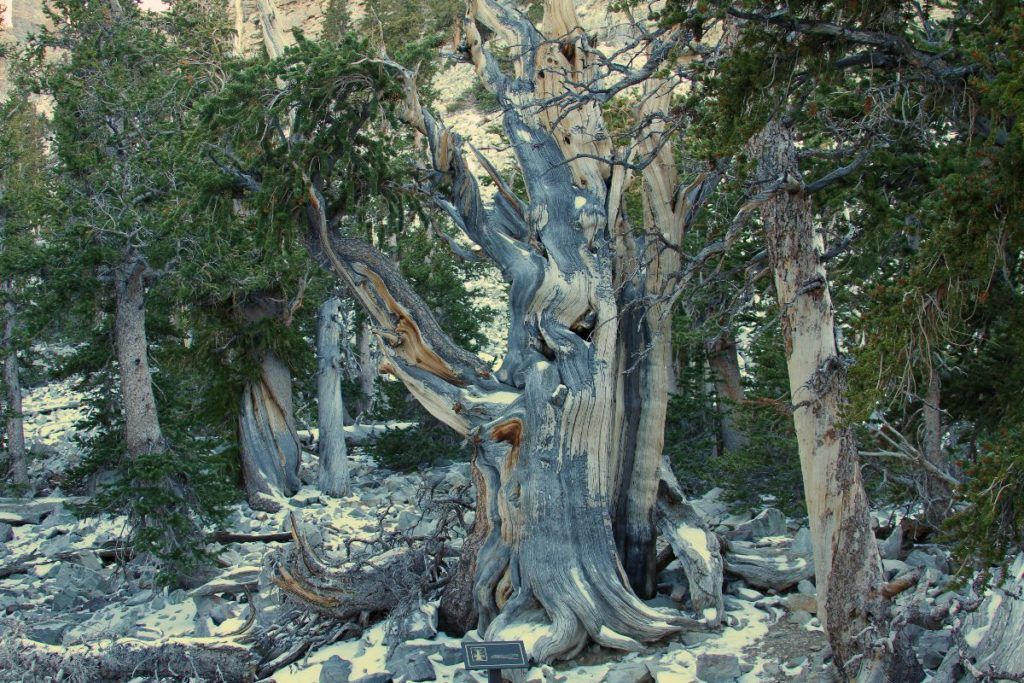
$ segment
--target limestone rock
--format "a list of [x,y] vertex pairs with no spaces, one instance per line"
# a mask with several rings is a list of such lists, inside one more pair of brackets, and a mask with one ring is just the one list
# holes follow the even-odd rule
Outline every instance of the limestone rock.
[[726,683],[734,680],[743,674],[737,656],[730,654],[712,654],[704,653],[697,656],[697,676],[699,680],[708,683]]

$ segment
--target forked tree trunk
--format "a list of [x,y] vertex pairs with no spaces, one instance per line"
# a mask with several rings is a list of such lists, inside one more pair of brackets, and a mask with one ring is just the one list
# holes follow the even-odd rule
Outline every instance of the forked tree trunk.
[[782,318],[782,328],[814,558],[819,613],[840,671],[849,678],[858,675],[865,680],[917,680],[912,652],[888,652],[888,606],[882,595],[882,565],[871,525],[867,498],[862,481],[854,432],[843,422],[846,386],[845,364],[836,341],[834,313],[822,258],[823,239],[815,229],[810,200],[803,192],[793,131],[777,120],[770,121],[751,143],[757,166],[755,181],[758,188],[770,192],[760,207],[768,255]]
[[743,448],[749,442],[746,436],[735,425],[734,407],[743,401],[744,396],[739,367],[738,355],[736,343],[731,334],[724,332],[706,345],[708,360],[714,375],[715,389],[722,447],[725,452],[734,452]]
[[300,488],[299,473],[301,450],[293,414],[291,372],[287,365],[271,351],[266,351],[261,361],[261,374],[258,380],[248,383],[243,390],[239,420],[239,428],[244,482],[249,504],[254,509],[276,511],[281,505],[274,499],[293,495]]
[[148,344],[145,325],[145,278],[147,267],[143,259],[133,255],[118,268],[116,276],[116,299],[115,344],[119,371],[122,409],[125,422],[125,437],[129,457],[133,459],[145,454],[162,452],[167,448],[161,431],[148,361]]
[[[10,483],[18,487],[27,489],[30,483],[28,475],[24,430],[22,398],[17,350],[14,341],[14,335],[16,323],[16,307],[11,300],[5,303],[5,317],[3,335],[3,348],[5,353],[3,374],[6,393],[6,429],[7,449]],[[5,292],[9,297],[13,288],[9,284],[4,287]]]
[[[496,375],[477,357],[458,347],[441,331],[431,312],[384,256],[365,243],[332,234],[322,178],[308,176],[309,219],[320,261],[341,276],[375,323],[386,371],[398,377],[429,412],[469,439],[476,451],[473,472],[478,497],[472,550],[476,545],[473,591],[478,627],[486,639],[519,638],[528,623],[527,650],[537,662],[571,657],[592,641],[607,647],[634,651],[683,627],[702,628],[719,623],[718,609],[696,618],[650,607],[636,597],[653,589],[655,513],[670,362],[669,316],[652,299],[678,267],[678,252],[659,248],[660,238],[678,243],[707,186],[708,177],[680,189],[670,146],[660,144],[671,89],[652,93],[640,117],[655,120],[635,148],[658,159],[644,175],[651,239],[637,238],[622,207],[631,174],[626,166],[598,162],[612,157],[611,144],[596,103],[568,106],[539,104],[595,77],[591,45],[569,0],[546,2],[543,35],[521,14],[493,0],[470,1],[463,32],[471,61],[502,107],[505,133],[513,145],[530,200],[523,201],[482,155],[477,158],[498,189],[491,204],[485,204],[463,156],[462,141],[419,105],[411,72],[406,72],[406,122],[424,136],[440,185],[436,200],[479,251],[497,265],[509,286],[509,349]],[[504,72],[485,45],[484,35],[495,35],[512,48],[513,72]],[[283,583],[282,587],[299,596],[310,587]],[[464,556],[462,568],[473,568],[474,558]],[[720,592],[720,577],[708,583]],[[455,620],[466,610],[452,609]]]
[[333,496],[346,496],[351,492],[348,461],[344,430],[344,409],[341,388],[342,373],[340,344],[341,328],[341,300],[333,296],[321,305],[318,315],[317,353],[318,363],[317,385],[319,438],[318,443],[319,462],[318,483],[320,489]]

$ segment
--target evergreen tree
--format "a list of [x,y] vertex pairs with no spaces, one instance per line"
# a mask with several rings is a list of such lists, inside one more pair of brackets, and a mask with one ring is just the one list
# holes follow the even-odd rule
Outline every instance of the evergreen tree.
[[[174,310],[152,306],[181,262],[186,245],[174,223],[183,181],[199,154],[187,133],[194,103],[209,83],[211,35],[206,43],[190,32],[202,22],[179,13],[160,15],[141,11],[134,3],[57,0],[48,10],[52,28],[43,29],[31,46],[31,75],[37,89],[53,102],[51,129],[55,162],[54,213],[45,237],[46,257],[39,275],[46,285],[39,297],[39,314],[55,322],[51,329],[78,348],[63,370],[83,377],[81,389],[94,397],[89,426],[96,427],[84,441],[88,454],[74,477],[100,486],[89,509],[128,514],[131,526],[129,542],[138,556],[153,555],[160,561],[162,580],[183,581],[205,561],[204,526],[223,512],[225,465],[218,448],[164,412],[166,396],[187,396],[174,373],[153,372],[154,348],[182,343],[166,325]],[[183,2],[181,12],[197,8]]]

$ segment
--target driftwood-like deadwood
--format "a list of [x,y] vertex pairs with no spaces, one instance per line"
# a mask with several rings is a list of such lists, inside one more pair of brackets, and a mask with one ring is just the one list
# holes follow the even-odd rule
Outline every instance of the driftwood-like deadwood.
[[[665,127],[672,85],[658,81],[645,90],[638,114],[642,128],[633,147],[615,152],[601,116],[598,89],[610,74],[580,23],[571,0],[548,0],[539,29],[518,11],[496,0],[471,0],[462,25],[463,53],[501,107],[503,125],[525,183],[527,199],[521,198],[481,154],[471,151],[497,188],[486,202],[466,160],[463,142],[419,103],[412,73],[390,63],[405,83],[404,119],[425,141],[433,173],[427,191],[479,255],[493,261],[510,287],[508,349],[497,371],[454,344],[390,262],[368,244],[333,233],[326,183],[312,171],[306,178],[312,247],[322,264],[337,273],[371,317],[384,359],[380,369],[397,377],[430,413],[469,439],[476,449],[473,471],[478,491],[476,531],[468,548],[475,548],[473,589],[477,626],[487,639],[500,639],[526,622],[531,623],[530,657],[541,662],[570,657],[590,643],[632,651],[685,627],[702,628],[721,617],[719,608],[711,620],[651,608],[638,597],[654,592],[655,508],[670,364],[667,313],[653,303],[677,268],[679,242],[715,179],[707,174],[686,187],[678,181]],[[671,39],[661,30],[635,41],[643,70],[626,69],[623,79],[635,84],[652,75],[671,49]],[[623,205],[633,169],[641,169],[650,217],[640,231],[630,225]],[[312,562],[300,579],[292,571],[283,581],[334,605],[324,568]],[[491,39],[510,47],[508,69],[489,52]]]
[[25,682],[65,680],[75,683],[93,683],[97,681],[126,681],[140,677],[181,680],[196,679],[209,682],[242,683],[254,680],[256,669],[254,656],[246,646],[220,638],[177,638],[152,642],[126,638],[83,645],[54,646],[22,638],[4,637],[0,659],[0,674],[6,670]]
[[1008,570],[1007,580],[1000,586],[992,588],[988,596],[978,600],[967,610],[956,616],[954,623],[954,642],[936,673],[935,680],[1024,681],[1024,555],[1019,555]]
[[814,577],[814,563],[807,558],[795,554],[787,547],[759,546],[755,543],[740,541],[730,541],[724,553],[725,570],[740,577],[754,587],[783,591],[795,585],[800,581]]
[[688,503],[666,457],[660,469],[661,477],[659,486],[658,515],[658,528],[679,561],[688,580],[690,600],[694,611],[706,618],[711,626],[717,626],[724,616],[723,579],[723,561],[719,539],[713,532],[708,529],[692,506]]
[[300,445],[293,416],[291,377],[290,369],[274,353],[267,351],[262,361],[260,378],[246,385],[243,394],[239,419],[239,429],[244,481],[249,503],[254,509],[275,511],[280,508],[275,498],[293,495],[299,488]]
[[407,547],[396,547],[376,555],[363,555],[354,560],[343,563],[326,559],[313,549],[305,537],[298,529],[298,520],[292,515],[292,535],[294,543],[271,560],[272,582],[294,600],[315,611],[329,616],[336,620],[365,622],[371,616],[384,614],[422,593],[428,564],[424,550]]
[[342,371],[342,361],[340,345],[341,333],[341,300],[332,296],[322,304],[318,312],[317,351],[318,364],[317,381],[317,399],[319,435],[318,442],[319,468],[317,482],[321,491],[333,496],[345,496],[351,492],[347,451],[344,430],[344,407],[341,389]]

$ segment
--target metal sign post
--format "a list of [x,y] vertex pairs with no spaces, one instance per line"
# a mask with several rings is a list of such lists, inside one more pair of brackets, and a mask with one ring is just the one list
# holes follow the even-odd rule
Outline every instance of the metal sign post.
[[488,670],[488,683],[502,683],[501,669],[521,669],[530,668],[523,641],[501,641],[499,642],[464,642],[462,646],[464,659],[467,670]]

